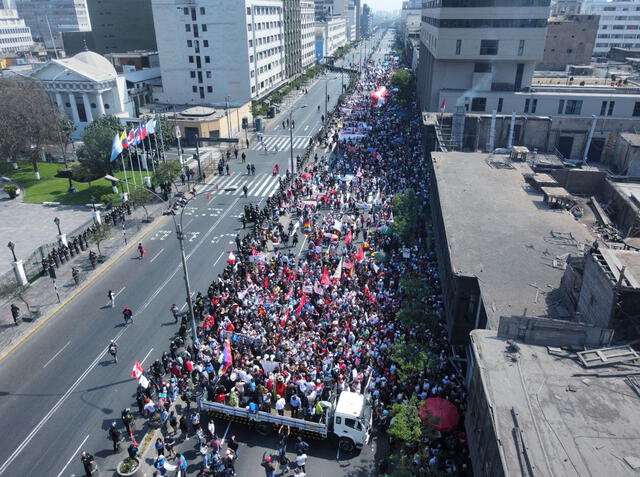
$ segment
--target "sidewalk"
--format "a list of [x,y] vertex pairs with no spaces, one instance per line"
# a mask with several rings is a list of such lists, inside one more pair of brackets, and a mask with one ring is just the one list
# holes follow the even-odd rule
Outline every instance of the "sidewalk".
[[[3,298],[0,302],[0,309],[4,318],[0,324],[0,361],[6,357],[19,345],[57,313],[70,300],[85,289],[104,271],[114,264],[117,259],[141,240],[143,235],[153,230],[154,226],[161,220],[165,205],[161,203],[147,206],[148,214],[156,219],[148,224],[142,221],[147,217],[142,206],[132,210],[131,216],[126,216],[124,233],[126,237],[127,245],[125,245],[125,236],[120,225],[111,228],[112,232],[110,237],[99,245],[105,259],[93,269],[89,260],[89,250],[97,251],[96,245],[90,241],[88,249],[80,253],[56,269],[57,278],[56,283],[60,299],[59,303],[54,287],[53,280],[46,276],[39,278],[27,289],[23,296],[33,313],[27,311],[27,306],[16,297]],[[16,326],[11,318],[10,308],[12,303],[18,304],[21,311],[21,318]],[[80,270],[80,283],[76,285],[71,274],[73,266]]]

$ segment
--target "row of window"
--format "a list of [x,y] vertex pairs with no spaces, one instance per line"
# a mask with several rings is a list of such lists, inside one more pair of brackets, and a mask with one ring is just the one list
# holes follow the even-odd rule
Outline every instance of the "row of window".
[[[257,58],[258,61],[282,52],[283,47],[281,45],[280,47],[272,48],[267,50],[263,52],[259,52],[256,54]],[[253,63],[254,59],[254,55],[250,55],[249,59],[250,63]]]
[[635,30],[639,29],[637,24],[632,24],[634,25],[610,25],[611,28],[609,28],[609,25],[603,25],[599,28],[602,30],[609,30],[607,29],[616,30],[624,30],[626,29],[631,30]]
[[[256,39],[256,46],[261,46],[261,45],[277,41],[281,41],[284,35],[280,34],[278,35],[270,35],[265,37],[261,37]],[[248,42],[249,47],[253,47],[254,42],[251,38]]]
[[[255,30],[258,31],[264,29],[281,28],[282,26],[282,21],[274,21],[272,22],[259,22],[255,23]],[[248,31],[252,31],[252,25],[253,24],[249,23],[247,25]]]
[[[273,15],[280,14],[282,10],[282,8],[278,7],[260,7],[256,6],[255,8],[254,6],[254,14],[259,15]],[[246,11],[247,15],[251,15],[251,8],[247,7]]]
[[623,34],[625,35],[619,34],[599,34],[596,38],[605,39],[611,38],[616,39],[635,39],[640,38],[640,34]]
[[[558,105],[557,114],[562,115],[580,115],[583,104],[583,100],[568,100],[560,99]],[[487,105],[487,97],[473,97],[471,101],[466,103],[466,109],[475,112],[485,112]],[[527,98],[524,102],[523,112],[526,114],[535,114],[537,109],[538,102],[538,98]],[[600,116],[613,116],[615,107],[615,101],[605,101],[601,102]],[[640,101],[634,103],[634,108],[632,113],[633,117],[640,117]],[[502,112],[503,106],[503,98],[498,98],[497,112]]]
[[[196,19],[196,8],[192,7],[191,8],[185,7],[184,6],[183,11],[184,15],[189,15],[189,13],[191,13],[191,17],[194,22]],[[200,6],[199,11],[201,15],[205,15],[205,8]]]
[[547,24],[547,19],[462,19],[444,19],[422,16],[422,22],[433,26],[437,28],[546,28]]
[[33,41],[31,37],[27,36],[28,37],[16,37],[4,38],[0,38],[0,44],[25,43],[25,42],[29,43],[32,43]]
[[594,47],[601,48],[624,47],[629,47],[640,48],[640,43],[633,44],[631,43],[596,43]]
[[[632,11],[634,10],[628,7],[627,7],[605,6],[607,7],[590,6],[590,11],[594,12],[613,11]],[[640,11],[640,7],[635,7],[635,11]]]
[[10,35],[22,33],[30,33],[30,32],[29,28],[2,28],[4,29],[0,29],[0,35]]
[[[195,40],[195,43],[196,53],[199,53],[200,44],[200,40]],[[190,47],[194,47],[194,41],[190,40],[187,40],[187,47],[192,48]],[[209,47],[209,41],[207,40],[203,40],[202,43],[203,43],[203,47]]]
[[[198,24],[185,24],[185,31],[188,32],[192,32],[193,30],[194,36],[194,37],[198,37],[199,32],[198,29]],[[207,24],[202,24],[201,27],[201,31],[203,32],[207,32],[208,30]]]
[[492,7],[546,7],[550,6],[550,0],[431,0],[423,2],[423,8],[455,8]]

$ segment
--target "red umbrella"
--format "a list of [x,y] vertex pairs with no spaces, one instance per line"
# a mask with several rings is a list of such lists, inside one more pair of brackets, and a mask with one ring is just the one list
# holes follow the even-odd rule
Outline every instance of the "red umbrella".
[[304,173],[300,175],[303,180],[310,180],[312,177],[313,176],[309,173]]
[[420,418],[427,421],[429,425],[440,431],[447,432],[454,430],[458,425],[460,418],[458,409],[454,404],[445,399],[439,398],[429,398],[424,401],[424,405],[419,409]]

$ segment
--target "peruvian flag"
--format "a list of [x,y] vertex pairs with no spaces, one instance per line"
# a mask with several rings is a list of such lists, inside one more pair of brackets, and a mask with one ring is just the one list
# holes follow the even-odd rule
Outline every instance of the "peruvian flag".
[[345,240],[345,244],[347,245],[351,243],[352,239],[352,232],[353,231],[349,230],[346,236]]
[[231,265],[235,263],[236,259],[235,255],[232,250],[230,250],[228,258],[227,263]]
[[330,286],[332,284],[330,279],[329,278],[328,270],[325,266],[323,269],[323,274],[321,280],[321,284],[324,285],[328,285]]
[[141,364],[140,364],[137,360],[133,366],[132,373],[132,377],[137,380],[138,379],[143,375],[144,369]]
[[338,266],[336,269],[335,274],[334,272],[333,277],[335,284],[337,284],[341,278],[343,265],[343,259],[341,258]]
[[264,284],[264,288],[267,289],[269,288],[269,277],[268,274],[265,278]]
[[359,263],[361,263],[363,261],[364,257],[364,248],[362,244],[359,249],[356,257],[356,261]]
[[296,314],[299,315],[303,307],[306,303],[306,296],[307,295],[303,294],[300,300],[300,302],[297,308],[296,309]]

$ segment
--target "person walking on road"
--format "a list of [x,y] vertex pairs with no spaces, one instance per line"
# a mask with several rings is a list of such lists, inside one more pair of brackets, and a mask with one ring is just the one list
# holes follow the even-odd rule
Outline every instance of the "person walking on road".
[[245,163],[246,159],[246,155],[245,152],[242,152],[241,157],[243,163]]
[[248,188],[246,184],[245,184],[242,189],[243,191],[244,197],[247,198],[248,192]]
[[113,291],[109,289],[108,293],[108,297],[111,309],[115,307],[115,295]]
[[146,253],[147,253],[142,244],[143,243],[139,243],[138,247],[137,247],[139,254],[139,259],[142,260],[142,259]]
[[252,163],[250,167],[251,169],[251,175],[255,175],[255,164]]
[[170,311],[171,311],[175,321],[177,324],[180,313],[180,312],[176,304],[175,303],[170,307]]
[[18,323],[18,319],[20,315],[20,309],[17,305],[13,304],[11,304],[11,312],[14,322],[17,327]]
[[95,463],[95,459],[93,455],[83,451],[80,458],[83,465],[86,477],[90,477],[93,475],[93,471]]
[[117,422],[113,421],[108,431],[108,435],[110,439],[113,443],[113,451],[116,452],[119,450],[119,444],[121,437],[121,433],[116,427],[116,423]]
[[114,360],[114,363],[117,363],[117,349],[118,347],[115,341],[111,341],[111,342],[108,348],[108,352],[110,353]]
[[263,459],[261,465],[265,470],[265,476],[268,477],[275,477],[275,470],[276,470],[275,466],[272,461],[272,457],[271,456],[267,456],[265,457],[266,452],[264,453],[263,454]]
[[127,432],[131,437],[132,433],[132,426],[134,422],[133,420],[133,416],[131,412],[130,408],[127,408],[122,411],[121,416],[122,421],[124,426],[125,426]]
[[130,321],[132,325],[134,321],[132,315],[132,311],[130,307],[126,306],[125,305],[122,312],[125,324],[125,327]]

